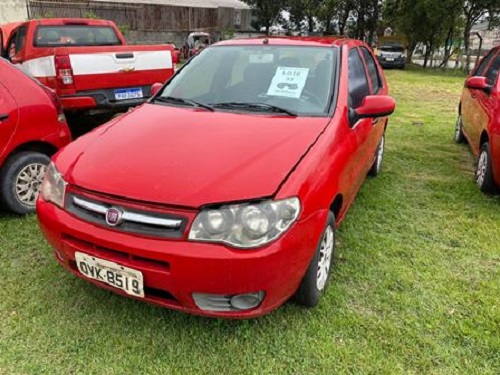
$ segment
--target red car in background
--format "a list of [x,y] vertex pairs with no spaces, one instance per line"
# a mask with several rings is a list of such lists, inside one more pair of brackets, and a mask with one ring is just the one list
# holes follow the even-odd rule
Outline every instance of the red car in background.
[[40,189],[46,167],[51,157],[56,151],[70,142],[70,132],[68,128],[59,102],[56,94],[25,74],[5,60],[0,58],[0,203],[9,210],[19,214],[34,212],[36,200]]
[[459,115],[455,129],[455,139],[459,144],[467,140],[473,153],[478,159],[475,175],[475,180],[481,191],[490,194],[497,192],[500,184],[500,83],[498,78],[500,69],[500,47],[491,50],[479,63],[465,83],[459,107]]
[[99,286],[127,296],[187,312],[217,317],[248,318],[268,313],[293,297],[300,304],[311,307],[318,304],[328,282],[335,248],[335,229],[342,220],[367,174],[378,175],[382,162],[388,118],[395,106],[382,71],[370,49],[365,43],[356,40],[320,38],[267,38],[223,42],[206,48],[189,61],[150,101],[80,138],[55,156],[47,172],[37,206],[37,213],[42,231],[55,250],[55,258],[71,272]]

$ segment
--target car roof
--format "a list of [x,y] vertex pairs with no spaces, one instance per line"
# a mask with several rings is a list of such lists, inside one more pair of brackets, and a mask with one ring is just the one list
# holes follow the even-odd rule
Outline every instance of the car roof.
[[233,39],[219,42],[214,45],[218,46],[241,45],[258,45],[263,44],[272,45],[295,46],[313,46],[320,47],[335,46],[339,47],[344,45],[353,46],[368,46],[363,41],[337,36],[329,36],[321,37],[317,36],[313,37],[291,37],[287,36],[283,37],[277,37],[273,36],[271,37],[248,38],[242,39]]

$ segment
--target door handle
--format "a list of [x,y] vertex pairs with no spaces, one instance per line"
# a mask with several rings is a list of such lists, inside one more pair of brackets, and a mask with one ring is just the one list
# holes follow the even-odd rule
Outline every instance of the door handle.
[[1,122],[8,119],[9,117],[9,115],[7,114],[0,114],[0,122]]

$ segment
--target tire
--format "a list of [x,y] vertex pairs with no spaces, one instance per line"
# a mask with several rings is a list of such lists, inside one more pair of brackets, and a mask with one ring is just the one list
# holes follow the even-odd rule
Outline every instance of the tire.
[[374,161],[368,173],[371,176],[376,177],[380,172],[382,168],[383,159],[385,148],[385,134],[384,134],[381,139],[376,151]]
[[330,276],[330,272],[332,267],[335,250],[335,216],[330,211],[324,229],[322,233],[314,255],[300,284],[293,298],[297,304],[307,307],[313,307],[317,306],[327,287]]
[[[0,201],[5,208],[17,214],[27,214],[35,212],[36,199],[40,190],[46,168],[50,161],[49,157],[41,153],[40,152],[20,152],[10,156],[0,171]],[[28,190],[22,190],[28,186]]]
[[463,133],[463,126],[462,119],[462,115],[459,115],[455,127],[455,131],[454,138],[455,142],[460,144],[465,142],[465,137]]
[[490,147],[488,142],[486,142],[481,147],[477,165],[475,175],[476,184],[479,186],[481,192],[488,194],[495,194],[497,189],[493,178],[493,174],[492,170],[491,159]]

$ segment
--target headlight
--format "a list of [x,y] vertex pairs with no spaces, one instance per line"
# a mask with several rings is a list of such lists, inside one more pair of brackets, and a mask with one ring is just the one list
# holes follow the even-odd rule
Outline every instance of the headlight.
[[41,191],[41,198],[46,201],[53,203],[61,208],[64,206],[64,202],[66,183],[62,176],[56,168],[54,164],[51,162],[48,167],[43,180]]
[[200,212],[195,219],[189,234],[189,240],[224,243],[239,248],[254,248],[268,243],[274,240],[287,230],[296,220],[300,212],[300,202],[297,197],[282,200],[224,206],[218,209],[208,209]]

